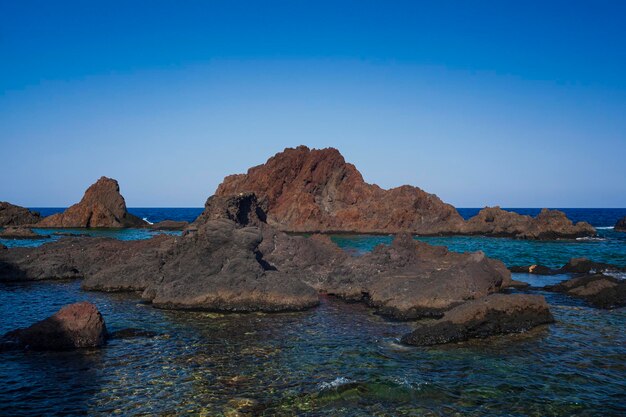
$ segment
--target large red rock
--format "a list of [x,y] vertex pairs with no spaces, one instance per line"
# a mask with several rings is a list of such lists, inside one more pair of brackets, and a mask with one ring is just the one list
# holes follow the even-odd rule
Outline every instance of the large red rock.
[[[350,233],[399,233],[406,232],[423,235],[458,234],[474,234],[534,239],[570,238],[595,235],[595,229],[589,224],[582,222],[575,225],[560,211],[543,210],[536,218],[505,211],[497,207],[484,209],[478,215],[466,222],[452,205],[445,203],[435,195],[427,193],[419,188],[407,185],[387,190],[365,182],[355,166],[346,162],[338,150],[331,148],[319,150],[300,146],[294,149],[288,148],[272,157],[264,164],[249,169],[247,173],[227,176],[217,189],[215,198],[222,199],[240,195],[256,194],[259,205],[267,215],[267,223],[283,231],[315,233],[345,232]],[[205,213],[209,212],[209,201]]]
[[29,209],[11,204],[7,202],[0,202],[0,227],[5,226],[12,226],[31,225],[37,223],[42,219],[39,213],[30,211]]
[[36,226],[39,227],[99,228],[97,227],[110,228],[141,227],[148,225],[145,221],[129,213],[124,199],[120,193],[118,181],[102,176],[98,181],[88,188],[80,202],[70,207],[63,212],[46,217]]
[[267,211],[267,223],[285,231],[302,232],[334,232],[393,233],[407,231],[423,234],[445,233],[461,228],[463,220],[454,207],[441,201],[436,195],[428,193],[416,187],[406,186],[385,190],[376,185],[366,183],[355,166],[346,162],[338,150],[331,148],[319,150],[300,146],[294,149],[289,148],[271,158],[264,164],[250,169],[247,174],[227,176],[216,192],[216,196],[226,196],[249,192],[255,192],[262,207]]
[[96,306],[88,302],[78,302],[64,307],[52,316],[34,324],[27,328],[15,330],[6,334],[3,339],[16,342],[19,346],[34,350],[67,350],[102,346],[105,342],[107,334],[106,326],[103,318]]

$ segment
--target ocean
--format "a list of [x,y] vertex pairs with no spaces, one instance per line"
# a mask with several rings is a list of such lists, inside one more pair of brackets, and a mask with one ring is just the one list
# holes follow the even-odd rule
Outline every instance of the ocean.
[[[130,327],[153,331],[157,336],[112,340],[104,349],[62,353],[10,352],[0,353],[0,415],[22,416],[43,415],[235,415],[236,405],[246,401],[255,407],[252,415],[281,416],[423,416],[448,415],[471,416],[626,416],[626,309],[608,311],[589,308],[583,301],[533,288],[525,291],[545,296],[557,322],[525,333],[435,347],[407,347],[399,344],[399,337],[411,330],[412,323],[385,320],[363,305],[346,303],[331,297],[322,299],[320,307],[304,312],[277,314],[226,314],[159,310],[143,303],[135,294],[110,294],[81,291],[79,282],[41,282],[37,283],[0,284],[0,334],[47,317],[66,304],[88,299],[98,306],[111,332]],[[581,257],[626,266],[626,233],[613,232],[612,225],[626,213],[626,209],[563,209],[571,219],[587,221],[600,229],[598,239],[542,242],[476,237],[425,237],[420,239],[458,251],[480,250],[511,265],[538,263],[559,267],[571,257]],[[128,211],[153,223],[166,219],[191,221],[203,210],[199,208],[179,209],[133,208]],[[391,240],[391,236],[339,236],[332,239],[356,256]],[[90,230],[81,232],[127,239],[147,239],[155,232]],[[567,278],[563,276],[546,277],[515,274],[514,278],[540,286]],[[469,217],[479,209],[459,209],[463,216]],[[524,214],[536,214],[539,209],[513,209]],[[34,246],[59,236],[26,243]],[[45,215],[63,209],[38,209]]]

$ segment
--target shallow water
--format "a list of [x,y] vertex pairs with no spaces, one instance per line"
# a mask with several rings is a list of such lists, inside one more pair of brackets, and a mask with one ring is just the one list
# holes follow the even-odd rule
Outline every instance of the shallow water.
[[[104,349],[65,353],[7,352],[0,354],[0,415],[22,416],[41,415],[233,415],[233,399],[249,398],[257,403],[256,415],[359,416],[436,415],[517,416],[626,416],[626,309],[606,311],[592,309],[580,301],[562,295],[529,290],[546,296],[557,322],[526,333],[431,348],[404,347],[398,343],[399,337],[411,330],[412,323],[386,321],[361,304],[351,304],[325,297],[319,307],[305,312],[282,314],[223,314],[159,310],[144,304],[133,294],[109,294],[80,291],[80,282],[44,282],[20,284],[0,284],[0,334],[54,314],[62,305],[83,300],[93,301],[103,314],[110,332],[130,327],[157,332],[157,336],[111,340]],[[446,244],[454,250],[484,250],[489,254],[497,253],[508,264],[525,264],[531,259],[556,267],[573,254],[624,264],[624,239],[608,229],[605,241],[531,242],[484,238],[429,238],[431,243]],[[360,253],[389,238],[384,236],[333,237],[348,250]],[[513,277],[539,287],[568,277],[563,275],[547,277],[517,274]]]

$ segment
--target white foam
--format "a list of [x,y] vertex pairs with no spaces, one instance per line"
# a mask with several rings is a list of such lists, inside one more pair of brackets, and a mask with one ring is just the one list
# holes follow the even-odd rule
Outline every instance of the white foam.
[[580,237],[575,239],[578,241],[605,241],[606,239],[607,238],[591,237]]
[[596,227],[596,229],[605,230],[610,230],[614,229],[614,226],[607,226],[605,227]]
[[151,225],[155,223],[151,222],[146,218],[148,217],[144,217],[143,220],[149,224]]
[[626,272],[608,271],[604,271],[604,274],[622,280],[626,280]]
[[323,382],[317,385],[320,390],[324,390],[336,388],[342,385],[349,384],[347,383],[353,382],[349,379],[344,377],[339,377],[334,380],[330,382]]

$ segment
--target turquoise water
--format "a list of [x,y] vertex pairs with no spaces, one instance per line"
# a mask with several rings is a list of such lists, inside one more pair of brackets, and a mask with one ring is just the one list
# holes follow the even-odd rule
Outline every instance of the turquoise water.
[[[626,415],[626,309],[607,311],[593,309],[576,299],[532,289],[527,292],[545,295],[557,322],[522,334],[427,348],[403,347],[398,338],[412,329],[413,324],[387,321],[360,304],[351,304],[325,297],[319,307],[309,311],[284,314],[223,314],[158,310],[141,302],[135,294],[107,294],[81,291],[79,282],[41,282],[37,283],[0,284],[0,334],[47,317],[66,304],[89,299],[102,311],[110,331],[131,327],[154,331],[157,336],[112,340],[104,349],[62,353],[10,352],[0,353],[0,415],[15,416],[50,415],[180,415],[233,416],[236,402],[247,401],[256,405],[250,415],[277,416],[620,416]],[[511,264],[540,263],[558,267],[573,255],[624,264],[624,237],[607,229],[599,241],[532,242],[473,237],[427,238],[423,239],[459,251],[480,249]],[[385,236],[334,236],[334,240],[349,251],[359,254],[391,239]],[[526,281],[538,287],[568,278],[564,276],[543,277],[516,273],[514,278]],[[120,231],[114,238],[146,238],[132,231]]]

